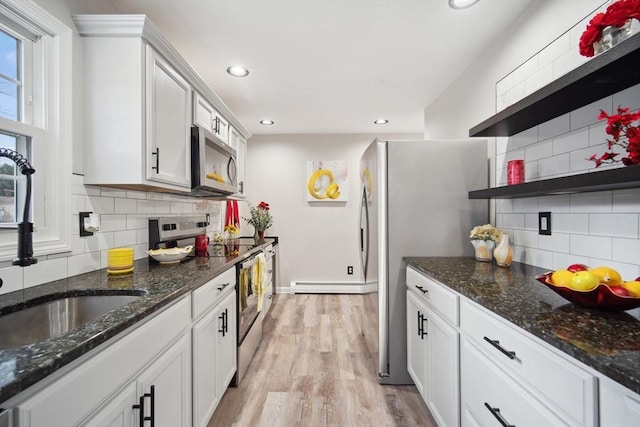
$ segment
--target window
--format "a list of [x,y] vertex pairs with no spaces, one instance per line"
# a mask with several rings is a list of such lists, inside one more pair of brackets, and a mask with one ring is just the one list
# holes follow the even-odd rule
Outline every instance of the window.
[[[36,171],[32,178],[33,189],[28,218],[34,225],[33,243],[35,257],[69,250],[69,211],[71,171],[71,49],[72,31],[34,3],[21,0],[0,0],[0,147],[11,149],[26,157]],[[16,224],[22,221],[25,200],[26,180],[13,161],[0,156],[0,262],[15,259],[17,240]]]

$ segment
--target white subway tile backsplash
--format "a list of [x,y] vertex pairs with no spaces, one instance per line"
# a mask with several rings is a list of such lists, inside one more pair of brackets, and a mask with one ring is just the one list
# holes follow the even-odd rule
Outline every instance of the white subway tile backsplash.
[[529,214],[525,214],[525,223],[524,230],[538,230],[538,214],[536,213],[527,213]]
[[148,229],[148,215],[137,214],[135,215],[127,215],[126,220],[126,229],[130,230],[133,229]]
[[541,179],[570,174],[570,156],[568,152],[557,156],[548,157],[538,160],[537,167],[538,178]]
[[105,251],[106,250],[115,247],[114,243],[113,232],[105,232],[101,231],[91,236],[86,237],[86,248],[85,252]]
[[634,110],[640,108],[640,83],[631,87],[621,91],[613,95],[612,100],[611,106],[612,110],[610,112],[619,107],[628,107]]
[[[640,239],[634,239],[612,238],[612,256],[613,260],[623,263],[628,263],[638,265],[640,265]],[[631,278],[634,279],[636,275]]]
[[115,210],[115,205],[114,198],[104,197],[89,196],[87,204],[87,209],[95,213],[102,214],[113,214]]
[[173,214],[182,214],[183,204],[177,201],[173,201],[170,205],[170,213]]
[[126,198],[126,190],[113,188],[106,187],[102,187],[101,186],[100,191],[101,196],[106,197],[116,198],[117,197],[122,198]]
[[132,190],[128,190],[126,191],[127,197],[126,195],[127,198],[136,199],[147,199],[147,193],[145,192],[138,191]]
[[21,290],[23,289],[23,281],[24,283],[23,274],[25,268],[17,266],[11,266],[0,269],[0,279],[2,279],[2,287],[0,287],[0,295],[11,292]]
[[524,254],[524,262],[528,264],[544,268],[544,267],[552,264],[553,258],[553,252],[537,249],[531,248],[527,248]]
[[538,211],[538,198],[523,198],[517,199],[513,199],[513,213],[530,213]]
[[629,213],[640,213],[640,189],[636,188],[632,189],[619,190],[613,191],[613,203],[612,210],[613,212],[622,213],[626,212]]
[[538,139],[542,141],[556,137],[570,131],[570,114],[564,114],[564,115],[557,117],[546,122],[538,126]]
[[152,200],[163,200],[163,193],[151,192],[145,194],[147,194],[147,199]]
[[554,213],[552,216],[552,232],[568,233],[573,234],[582,234],[586,235],[589,234],[589,214],[584,213],[580,214]]
[[513,200],[511,199],[498,199],[496,200],[495,201],[495,206],[496,212],[503,213],[512,213],[513,211]]
[[79,233],[74,235],[72,235],[70,241],[71,251],[72,255],[77,255],[84,254],[86,251],[86,246],[85,237],[80,237]]
[[537,73],[533,74],[526,79],[525,82],[526,96],[530,95],[534,93],[551,82],[553,81],[553,72],[554,70],[553,65],[551,63],[541,67]]
[[577,235],[571,235],[570,248],[570,252],[573,254],[580,255],[592,258],[611,259],[612,255],[612,239],[609,237],[591,236]]
[[68,258],[68,264],[69,276],[74,276],[80,274],[90,272],[99,269],[101,265],[100,260],[100,252],[93,252],[85,254],[74,256]]
[[171,212],[171,203],[172,202],[163,200],[161,201],[156,201],[155,208],[155,212],[159,214],[165,214]]
[[89,196],[100,196],[101,194],[101,188],[96,186],[86,185],[85,186],[85,194]]
[[582,193],[569,195],[570,199],[570,213],[605,213],[612,212],[612,191],[600,191],[602,192]]
[[571,121],[571,129],[576,130],[597,123],[599,114],[601,109],[608,110],[611,105],[611,97],[607,97],[582,107],[570,113]]
[[101,232],[112,232],[121,230],[125,230],[127,227],[127,221],[126,223],[127,216],[122,214],[112,215],[100,215],[101,227]]
[[137,200],[137,212],[140,214],[154,214],[155,212],[155,204],[156,202],[152,200]]
[[564,253],[570,253],[570,235],[562,233],[552,233],[552,235],[540,235],[538,238],[538,248],[543,250],[559,252]]
[[575,150],[587,148],[589,145],[589,127],[585,127],[573,132],[562,135],[553,139],[553,155],[557,155],[570,152]]
[[513,141],[513,148],[523,148],[531,144],[538,142],[538,126],[533,128],[529,129],[519,133],[511,137]]
[[24,268],[24,287],[26,288],[38,285],[44,283],[57,280],[68,277],[68,257],[49,260],[38,260],[38,263],[32,265],[27,268]]
[[145,245],[145,247],[148,247],[149,237],[148,229],[138,229],[136,230],[135,231],[135,237],[136,241],[135,244],[140,245]]
[[609,136],[606,133],[606,121],[601,121],[597,123],[589,126],[589,146],[599,146],[605,143]]
[[579,263],[589,265],[589,257],[583,257],[572,254],[566,253],[554,252],[553,257],[553,263],[550,268],[554,270],[565,269],[569,266],[573,264]]
[[539,198],[539,205],[540,211],[549,211],[553,214],[558,213],[569,213],[571,205],[570,204],[570,199],[565,195],[553,195],[551,196],[545,196]]
[[114,241],[114,247],[124,247],[131,246],[137,244],[137,237],[136,230],[128,230],[126,231],[117,231],[113,233]]
[[525,154],[524,159],[529,162],[530,161],[548,158],[553,155],[553,139],[549,139],[541,142],[529,145],[525,149]]
[[116,198],[115,201],[114,213],[119,214],[135,214],[137,211],[137,204],[136,200],[132,199],[122,198]]
[[510,214],[502,214],[502,222],[501,226],[507,228],[518,229],[522,229],[524,226],[524,214]]
[[638,215],[634,214],[611,213],[609,214],[592,214],[589,215],[589,234],[593,235],[617,237],[628,238],[638,238]]
[[512,88],[514,86],[514,82],[513,73],[511,73],[496,83],[496,93],[499,95],[504,93],[508,90]]
[[550,64],[555,60],[560,57],[567,52],[571,50],[571,40],[570,33],[568,32],[559,37],[548,45],[537,55],[539,58],[539,64],[540,68]]
[[513,76],[514,82],[517,86],[517,84],[524,81],[529,77],[534,74],[538,71],[538,56],[534,56],[528,60],[521,65],[511,73]]

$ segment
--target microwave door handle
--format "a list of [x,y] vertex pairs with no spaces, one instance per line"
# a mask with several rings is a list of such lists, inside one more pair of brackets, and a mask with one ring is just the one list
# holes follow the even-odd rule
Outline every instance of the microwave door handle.
[[237,165],[234,156],[230,156],[227,166],[227,174],[229,178],[229,180],[232,184],[236,184],[237,176]]

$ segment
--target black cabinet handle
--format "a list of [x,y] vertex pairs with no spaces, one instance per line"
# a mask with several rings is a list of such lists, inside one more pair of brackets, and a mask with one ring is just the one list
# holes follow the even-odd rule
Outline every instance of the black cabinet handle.
[[517,427],[514,425],[510,424],[504,419],[500,413],[500,409],[498,408],[494,408],[486,402],[485,401],[484,405],[499,422],[503,427]]
[[516,352],[512,351],[509,351],[505,349],[500,345],[498,340],[492,340],[486,336],[484,336],[484,340],[491,344],[491,345],[497,349],[512,360],[516,358]]
[[224,313],[223,326],[224,332],[223,334],[223,338],[228,332],[228,310],[226,307]]
[[151,384],[149,396],[151,400],[151,415],[149,418],[151,427],[155,427],[155,386]]
[[419,289],[423,294],[427,294],[429,292],[428,290],[423,288],[422,286],[416,285],[415,285],[417,289]]
[[223,284],[217,288],[219,290],[217,291],[221,291],[225,288],[230,285],[230,282],[228,282]]
[[[155,423],[154,415],[155,409],[155,387],[153,384],[150,388],[150,393],[146,393],[139,397],[139,403],[132,406],[133,409],[139,409],[139,426],[142,427],[146,421],[150,421],[151,427],[154,427]],[[145,400],[148,396],[151,400],[150,401],[151,405],[150,410],[150,416],[145,416]]]
[[219,319],[223,322],[222,323],[218,332],[222,334],[223,338],[225,335],[225,314],[224,312],[217,318]]
[[419,335],[422,340],[428,334],[425,329],[424,326],[424,322],[428,320],[427,319],[419,310],[418,313],[418,337]]
[[151,169],[156,171],[156,173],[159,173],[159,147],[156,147],[156,148],[153,153],[152,151],[152,156],[156,156],[156,160],[155,165],[154,167],[153,165]]

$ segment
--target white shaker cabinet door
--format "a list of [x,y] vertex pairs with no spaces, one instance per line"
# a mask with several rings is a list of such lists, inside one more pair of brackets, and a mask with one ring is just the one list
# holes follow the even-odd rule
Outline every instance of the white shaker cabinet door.
[[135,409],[144,409],[144,417],[152,417],[154,427],[191,427],[191,343],[190,334],[185,334],[174,344],[163,353],[160,357],[141,373],[137,380],[138,388],[138,396],[142,396],[144,407]]
[[133,427],[138,425],[138,414],[133,410],[133,406],[138,402],[136,386],[136,382],[131,382],[110,401],[84,425],[86,427]]
[[427,343],[428,337],[426,329],[426,310],[424,305],[410,290],[407,293],[407,369],[417,388],[426,402],[426,379],[427,357]]
[[454,427],[459,425],[459,397],[460,393],[459,386],[459,333],[432,310],[427,308],[425,316],[427,320],[426,328],[428,335],[426,383],[425,401],[433,416],[440,426]]
[[190,188],[191,182],[191,167],[190,134],[192,89],[186,80],[163,58],[151,47],[147,45],[146,124],[146,171],[148,180],[164,182]]

